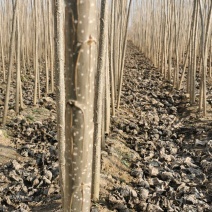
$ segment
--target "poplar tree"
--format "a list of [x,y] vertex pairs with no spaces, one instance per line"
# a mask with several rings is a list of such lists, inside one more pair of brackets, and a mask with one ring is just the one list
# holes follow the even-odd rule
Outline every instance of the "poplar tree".
[[93,116],[94,92],[94,76],[96,72],[97,47],[96,42],[96,0],[84,0],[78,1],[66,0],[65,3],[65,76],[66,74],[65,88],[66,92],[65,97],[65,142],[65,182],[64,193],[66,194],[64,202],[64,211],[77,211],[88,212],[90,209],[91,191],[92,171],[93,132],[94,128]]

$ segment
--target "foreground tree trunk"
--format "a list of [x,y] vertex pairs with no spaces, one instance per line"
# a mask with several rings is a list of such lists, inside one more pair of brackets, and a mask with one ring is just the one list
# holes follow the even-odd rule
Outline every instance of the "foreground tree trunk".
[[94,75],[96,71],[96,55],[97,51],[96,40],[96,0],[84,0],[78,1],[66,0],[65,11],[65,55],[66,79],[65,86],[66,90],[65,121],[65,141],[65,156],[66,160],[65,169],[66,176],[65,177],[66,184],[64,189],[65,197],[65,206],[64,211],[77,211],[85,212],[90,211],[91,188],[92,170],[93,133],[94,128],[93,117],[94,89]]

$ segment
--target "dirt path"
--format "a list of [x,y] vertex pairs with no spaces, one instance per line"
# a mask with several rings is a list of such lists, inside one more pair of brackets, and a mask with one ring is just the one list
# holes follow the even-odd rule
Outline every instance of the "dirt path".
[[120,110],[117,115],[113,120],[111,135],[107,138],[107,148],[102,154],[102,171],[101,194],[101,200],[98,205],[99,211],[119,211],[123,212],[134,211],[212,211],[211,205],[212,191],[212,159],[211,155],[212,147],[212,124],[211,117],[204,119],[198,118],[197,106],[190,106],[185,95],[182,91],[177,91],[167,82],[163,81],[161,75],[141,53],[130,43],[128,47],[126,61],[124,81]]
[[[118,211],[122,212],[135,211],[180,211],[212,211],[210,204],[212,196],[212,160],[211,156],[212,146],[212,122],[211,117],[206,119],[200,118],[197,112],[197,106],[189,106],[187,99],[183,92],[174,90],[168,82],[164,82],[160,74],[147,59],[129,42],[127,51],[123,89],[120,109],[112,120],[111,127],[111,133],[106,140],[106,149],[102,151],[101,196],[99,203],[93,204],[92,212]],[[7,129],[11,137],[0,134],[0,157],[5,160],[0,168],[0,211],[22,211],[47,212],[60,211],[60,198],[59,173],[57,151],[58,143],[56,139],[56,116],[55,95],[41,99],[37,108],[29,108],[23,111],[20,116],[11,119]],[[9,159],[1,151],[6,145],[11,154]]]

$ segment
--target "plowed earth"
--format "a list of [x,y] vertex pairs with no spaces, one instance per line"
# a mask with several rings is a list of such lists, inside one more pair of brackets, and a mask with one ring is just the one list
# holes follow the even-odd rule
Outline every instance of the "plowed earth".
[[[211,108],[208,104],[208,117],[203,119],[198,111],[198,105],[190,105],[183,90],[179,91],[175,90],[169,82],[163,80],[161,74],[153,65],[130,41],[127,50],[124,74],[123,88],[120,108],[112,119],[110,135],[106,139],[106,147],[102,152],[102,162],[100,201],[93,204],[91,211],[96,212],[116,211],[120,212],[147,211],[155,212],[160,211],[187,211],[191,212],[212,211],[211,203],[212,199],[212,125]],[[60,211],[60,194],[58,160],[57,154],[56,123],[55,97],[52,95],[41,99],[37,108],[32,108],[22,111],[20,116],[10,118],[6,131],[1,130],[0,137],[0,184],[0,211]]]

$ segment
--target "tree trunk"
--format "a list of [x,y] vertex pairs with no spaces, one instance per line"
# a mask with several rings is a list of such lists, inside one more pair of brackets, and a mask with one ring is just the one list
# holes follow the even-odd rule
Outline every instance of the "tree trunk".
[[13,57],[15,41],[16,21],[17,9],[19,1],[20,0],[16,0],[13,13],[12,31],[11,36],[10,43],[9,60],[9,67],[7,79],[7,85],[5,99],[4,109],[3,120],[3,125],[7,124],[6,123],[7,114],[8,110],[9,97],[10,91],[11,78],[12,73]]
[[17,27],[16,36],[17,34],[17,46],[16,44],[17,48],[16,50],[17,58],[16,56],[17,61],[17,65],[16,78],[16,103],[15,110],[17,115],[19,112],[19,108],[20,92],[20,79],[21,81],[20,72],[20,35],[19,18],[19,14],[17,13],[16,23]]
[[65,166],[65,184],[64,193],[66,194],[64,211],[77,211],[86,212],[90,211],[91,188],[92,172],[93,133],[94,126],[93,119],[94,87],[94,75],[96,71],[97,50],[96,45],[96,0],[84,0],[78,1],[66,0],[65,11],[65,73],[66,77],[65,86],[66,91],[65,120],[65,148],[65,157],[66,161]]
[[35,0],[34,2],[35,18],[35,45],[34,43],[35,47],[34,63],[35,70],[34,75],[35,80],[34,85],[34,93],[33,104],[36,105],[37,103],[38,86],[38,79],[39,81],[38,76],[39,76],[38,73],[38,34],[36,29],[37,29],[38,22],[37,13],[37,1]]
[[107,20],[106,10],[107,11],[108,0],[102,0],[101,3],[100,27],[99,49],[98,58],[97,73],[96,88],[95,101],[94,122],[95,126],[94,131],[94,150],[93,154],[94,158],[93,163],[93,168],[92,199],[94,200],[98,200],[99,198],[100,170],[101,148],[102,128],[103,109],[103,86],[105,83],[104,71],[105,71],[104,67],[106,47],[107,25],[108,21]]
[[111,87],[110,85],[111,89],[111,102],[112,112],[112,116],[115,116],[115,90],[114,73],[115,69],[114,68],[114,40],[113,40],[115,35],[114,34],[114,20],[115,14],[114,16],[115,11],[114,13],[115,8],[114,3],[115,5],[114,0],[112,0],[111,3],[111,17],[110,26],[111,30],[110,35],[110,73]]
[[[65,63],[64,46],[64,18],[63,20],[64,14],[64,7],[63,0],[55,0],[55,34],[56,38],[55,43],[55,49],[56,73],[56,86],[57,108],[57,136],[59,144],[59,148],[60,178],[61,187],[62,199],[62,204],[63,208],[65,208],[64,201],[65,203],[64,199],[67,195],[64,193],[65,189],[65,89],[64,68]],[[46,57],[46,51],[45,53],[45,59]],[[48,92],[48,90],[45,91]]]
[[125,28],[124,34],[123,47],[121,61],[120,77],[118,86],[118,90],[117,105],[117,109],[119,109],[121,94],[122,87],[123,77],[124,63],[126,51],[127,40],[127,36],[128,28],[129,18],[131,6],[132,0],[130,0],[129,3],[127,17]]

